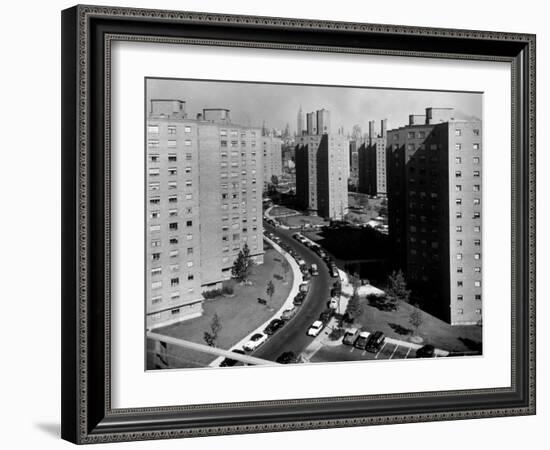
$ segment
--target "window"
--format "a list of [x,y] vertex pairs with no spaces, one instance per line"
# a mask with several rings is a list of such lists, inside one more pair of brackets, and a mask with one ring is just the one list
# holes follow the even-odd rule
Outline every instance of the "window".
[[474,171],[473,174],[474,177],[479,177],[480,175],[480,171]]
[[479,231],[480,233],[480,226],[474,226],[474,232],[478,233]]
[[479,205],[480,203],[480,199],[478,198],[474,198],[473,203],[475,205]]
[[185,199],[188,200],[192,199],[192,197],[193,197],[191,193],[187,193],[185,196]]
[[149,174],[149,176],[154,177],[159,176],[160,172],[160,169],[158,168],[150,168],[148,172]]
[[159,162],[160,158],[159,154],[150,154],[149,157],[149,161],[152,162]]
[[159,190],[160,188],[160,182],[150,182],[149,185],[149,190]]
[[473,159],[473,163],[475,164],[479,164],[480,162],[480,158],[478,157],[474,157]]
[[410,139],[414,139],[415,137],[415,132],[408,132],[407,137]]
[[457,253],[456,257],[458,261],[459,260],[462,260],[462,255],[461,253]]
[[168,197],[169,204],[170,203],[177,203],[177,195],[172,195]]
[[186,264],[188,268],[190,268],[194,266],[194,262],[192,261],[188,261]]
[[185,126],[184,130],[186,134],[187,133],[190,133],[191,131],[191,127],[189,126]]
[[480,315],[482,312],[481,308],[478,308],[475,310],[476,314]]
[[148,140],[148,147],[151,148],[158,148],[159,146],[159,140],[155,140],[152,139]]
[[168,184],[168,189],[177,189],[177,182],[175,181],[169,181]]
[[460,176],[461,178],[462,173],[461,175],[461,171],[455,171],[455,177],[459,178]]
[[160,202],[160,197],[151,197],[149,201],[151,205],[152,204],[159,204]]
[[456,226],[456,232],[462,232],[462,226]]
[[473,187],[473,191],[475,192],[479,192],[480,190],[480,185],[474,185]]
[[151,302],[153,305],[158,304],[162,302],[162,297],[160,296],[156,296],[151,299]]
[[473,146],[473,150],[479,150],[480,147],[478,143],[474,143]]
[[475,253],[474,255],[474,259],[479,260],[481,257],[480,253]]
[[180,309],[178,308],[171,310],[171,315],[178,315],[180,313]]
[[151,242],[151,247],[160,247],[161,243],[161,241],[159,240],[154,240],[152,241]]
[[456,129],[455,132],[455,136],[461,136],[462,132],[461,134],[461,129]]
[[180,296],[179,292],[175,292],[171,293],[170,297],[172,301],[176,300],[180,298]]
[[458,282],[457,280],[457,287],[463,287],[463,281],[459,280]]
[[172,250],[169,252],[169,256],[172,257],[177,257],[179,255],[179,251],[177,250]]
[[186,160],[192,160],[192,154],[190,153],[186,153]]
[[188,180],[185,182],[185,186],[188,187],[192,187],[192,181]]
[[194,251],[193,247],[189,247],[188,249],[187,247],[187,255],[191,255],[195,252]]
[[153,253],[151,254],[151,258],[154,262],[155,261],[160,259],[160,253]]
[[160,231],[160,225],[151,225],[150,227],[150,231],[152,232],[156,232]]
[[178,228],[178,223],[176,222],[173,222],[169,223],[169,229],[172,230],[177,230]]
[[186,238],[187,240],[191,240],[193,239],[193,235],[191,234],[187,234]]
[[457,267],[457,273],[463,273],[463,267]]
[[476,219],[480,218],[480,212],[474,212],[473,214],[473,218]]
[[186,226],[188,227],[192,227],[193,223],[192,220],[187,220],[186,222]]
[[463,295],[457,295],[457,301],[463,301]]
[[179,277],[174,277],[176,278],[171,278],[170,283],[172,288],[173,287],[178,286],[179,284]]
[[185,168],[185,173],[189,174],[190,173],[192,172],[192,168],[188,166],[188,167]]
[[176,162],[177,160],[177,155],[174,153],[169,153],[168,156],[168,161],[172,162]]
[[177,217],[178,214],[178,210],[176,209],[170,209],[169,212],[169,217]]
[[480,130],[478,129],[473,129],[473,133],[475,136],[479,136],[480,132]]
[[476,299],[474,300],[481,300],[482,298],[481,294],[475,294],[474,298]]
[[148,133],[153,134],[158,134],[159,132],[159,126],[157,125],[148,125]]
[[481,281],[477,280],[474,282],[474,286],[476,287],[480,287],[481,285]]
[[461,157],[456,157],[455,159],[455,163],[460,164],[461,164]]
[[176,133],[176,126],[168,126],[167,130],[169,135],[175,135]]
[[156,268],[151,269],[151,275],[154,276],[158,276],[162,274],[162,268],[160,267]]
[[463,309],[459,308],[458,310],[457,308],[457,314],[462,315],[463,315],[464,312]]
[[480,246],[481,245],[481,241],[479,239],[475,239],[474,241],[474,245],[476,246]]
[[459,205],[463,204],[462,203],[462,199],[461,198],[457,198],[456,200],[456,204]]
[[170,271],[175,272],[179,271],[179,264],[172,264],[168,267],[170,267]]
[[177,168],[173,167],[169,168],[168,169],[168,174],[171,176],[177,175]]
[[155,281],[151,283],[151,289],[158,289],[162,287],[162,281]]
[[456,143],[455,146],[455,150],[461,150],[461,145],[460,143]]
[[177,144],[177,141],[175,140],[168,140],[167,145],[168,148],[176,148]]
[[455,191],[462,191],[462,186],[460,185],[456,185],[455,189],[457,190]]
[[172,245],[177,245],[178,243],[178,238],[176,237],[172,237],[171,239],[170,237],[169,243]]
[[191,146],[192,142],[191,140],[185,140],[185,146]]
[[462,246],[463,242],[462,240],[456,240],[456,245],[458,246]]
[[457,219],[461,219],[462,217],[462,213],[460,212],[456,212],[456,217]]
[[221,147],[227,147],[227,140],[222,140],[220,143]]
[[194,279],[194,275],[192,274],[188,274],[187,276],[187,280],[190,281],[192,281]]
[[481,267],[474,267],[474,272],[479,273],[481,272]]
[[425,138],[426,134],[426,132],[424,131],[419,131],[418,136],[420,138]]

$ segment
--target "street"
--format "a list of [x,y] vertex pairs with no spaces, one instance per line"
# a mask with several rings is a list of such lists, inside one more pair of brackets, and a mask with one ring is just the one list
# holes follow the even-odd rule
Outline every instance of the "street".
[[297,354],[301,353],[311,342],[313,338],[306,335],[307,330],[311,325],[327,307],[331,286],[337,279],[330,277],[326,264],[316,253],[291,237],[296,231],[288,230],[282,230],[264,222],[264,228],[266,232],[271,232],[301,256],[309,266],[316,264],[319,270],[319,275],[311,277],[309,293],[295,317],[251,355],[263,359],[274,360],[282,353],[286,351],[292,351]]

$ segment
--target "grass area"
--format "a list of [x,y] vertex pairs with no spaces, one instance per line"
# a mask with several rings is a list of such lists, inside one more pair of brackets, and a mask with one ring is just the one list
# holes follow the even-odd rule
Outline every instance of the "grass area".
[[298,211],[282,206],[274,206],[270,211],[270,215],[275,217],[282,216],[291,215],[295,215],[299,214]]
[[481,326],[453,326],[427,313],[420,311],[423,322],[416,334],[409,320],[412,312],[416,307],[404,302],[399,302],[397,311],[385,311],[373,306],[369,305],[367,299],[362,297],[363,313],[356,321],[355,326],[362,326],[368,331],[380,330],[390,337],[406,341],[410,341],[413,334],[422,337],[424,344],[431,344],[438,348],[449,351],[481,351],[482,331]]
[[[204,344],[203,334],[210,329],[210,325],[214,314],[218,314],[222,327],[218,335],[217,347],[228,349],[272,316],[282,306],[290,291],[292,284],[292,271],[288,271],[286,284],[282,278],[284,274],[282,264],[285,258],[270,247],[264,255],[264,264],[255,266],[250,279],[251,285],[235,285],[234,295],[230,297],[224,296],[206,300],[203,305],[204,311],[203,316],[155,330],[158,333],[191,341]],[[174,346],[168,346],[167,352],[171,355],[169,363],[171,367],[203,367],[215,359],[215,356]],[[273,280],[275,291],[271,301],[266,293],[266,287],[269,280]],[[263,305],[257,302],[258,297],[266,299],[268,305]]]
[[321,217],[315,216],[299,215],[294,216],[282,217],[277,219],[282,223],[292,228],[297,227],[317,225],[328,225],[327,221]]

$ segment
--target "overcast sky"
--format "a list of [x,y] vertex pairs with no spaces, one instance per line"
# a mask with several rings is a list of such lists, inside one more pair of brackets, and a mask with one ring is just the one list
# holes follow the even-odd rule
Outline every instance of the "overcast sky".
[[264,121],[268,128],[284,129],[288,122],[292,133],[296,131],[297,113],[301,105],[304,113],[324,108],[331,111],[331,125],[333,133],[342,125],[346,132],[351,132],[353,125],[359,124],[364,134],[368,129],[368,121],[376,120],[376,130],[379,131],[381,119],[388,118],[388,130],[408,124],[408,114],[424,114],[426,107],[455,107],[455,118],[482,118],[482,94],[478,93],[423,91],[388,89],[336,87],[208,81],[170,80],[148,79],[146,93],[148,99],[177,99],[186,101],[186,110],[193,119],[203,108],[226,108],[231,110],[232,121],[239,124],[260,127]]

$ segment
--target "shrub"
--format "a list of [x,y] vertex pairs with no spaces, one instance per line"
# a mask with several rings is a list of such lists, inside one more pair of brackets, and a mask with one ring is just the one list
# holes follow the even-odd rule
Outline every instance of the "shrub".
[[213,290],[208,290],[203,292],[203,297],[206,299],[210,299],[218,297],[222,295],[223,293],[222,289],[211,289]]
[[329,335],[329,339],[335,341],[339,339],[343,336],[344,332],[344,329],[340,327],[336,327],[335,329],[334,327]]

